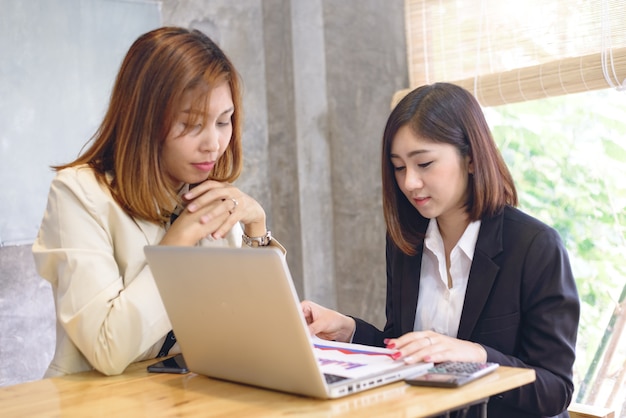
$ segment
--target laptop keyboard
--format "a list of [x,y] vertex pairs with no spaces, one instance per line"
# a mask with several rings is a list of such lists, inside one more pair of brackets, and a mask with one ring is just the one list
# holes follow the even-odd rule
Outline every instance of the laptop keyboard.
[[335,375],[326,373],[324,376],[327,384],[331,384],[339,381],[347,379],[346,377],[342,376]]

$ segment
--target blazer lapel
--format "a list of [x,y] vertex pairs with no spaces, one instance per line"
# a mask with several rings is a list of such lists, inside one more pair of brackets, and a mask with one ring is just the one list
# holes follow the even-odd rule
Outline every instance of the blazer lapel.
[[[165,230],[160,226],[151,222],[135,219],[135,222],[144,235],[149,246],[150,245],[155,245],[159,243],[165,234]],[[175,220],[183,209],[182,207],[176,206],[174,210],[173,217],[170,218],[172,223],[174,219]],[[181,196],[186,193],[190,190],[189,184],[185,184],[178,192],[178,195]]]
[[400,335],[410,332],[414,330],[415,319],[417,304],[419,293],[419,285],[421,269],[422,249],[418,249],[417,256],[405,257],[406,261],[403,266],[402,277],[408,278],[402,281],[402,285],[400,298],[401,302],[401,312]]
[[504,211],[499,215],[482,221],[471,268],[470,270],[467,288],[457,336],[458,338],[467,340],[471,335],[475,327],[479,317],[484,307],[500,267],[493,259],[502,251],[502,232]]
[[139,228],[142,232],[146,239],[147,245],[155,245],[159,243],[162,238],[164,234],[164,229],[156,224],[144,220],[134,219],[135,223]]

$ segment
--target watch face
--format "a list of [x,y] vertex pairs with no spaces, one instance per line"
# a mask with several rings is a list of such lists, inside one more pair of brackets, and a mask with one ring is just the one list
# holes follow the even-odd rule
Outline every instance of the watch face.
[[251,247],[268,246],[271,240],[271,232],[268,230],[265,235],[264,235],[260,237],[250,237],[244,234],[243,236],[243,240],[245,244]]

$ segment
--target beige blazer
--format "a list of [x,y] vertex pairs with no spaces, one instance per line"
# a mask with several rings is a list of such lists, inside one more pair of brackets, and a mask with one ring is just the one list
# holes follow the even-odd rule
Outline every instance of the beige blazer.
[[[51,283],[55,300],[57,319],[55,355],[45,375],[49,377],[89,370],[94,368],[107,375],[121,374],[130,363],[156,356],[171,326],[144,255],[144,246],[159,244],[165,232],[165,227],[129,217],[114,200],[106,187],[98,182],[91,168],[84,166],[65,169],[57,173],[51,184],[46,210],[36,239],[32,247],[38,274]],[[222,240],[205,239],[198,245],[241,247],[242,228],[238,223]],[[177,343],[169,353],[180,352]]]

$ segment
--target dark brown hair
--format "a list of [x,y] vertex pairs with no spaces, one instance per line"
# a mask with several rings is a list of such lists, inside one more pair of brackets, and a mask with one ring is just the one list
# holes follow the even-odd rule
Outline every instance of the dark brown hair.
[[[92,145],[73,162],[53,167],[57,171],[64,168],[86,164],[94,169],[99,180],[109,188],[114,198],[129,215],[157,223],[166,221],[176,202],[177,191],[172,189],[164,176],[160,158],[163,145],[182,103],[184,93],[192,92],[196,106],[219,83],[227,81],[230,87],[234,106],[232,137],[227,148],[211,172],[210,178],[221,181],[232,182],[240,175],[242,168],[242,102],[239,76],[231,62],[219,47],[208,37],[199,31],[175,27],[163,27],[144,34],[133,43],[123,61],[113,88],[108,109],[99,129],[91,139]],[[205,112],[190,112],[190,119],[201,118]],[[112,180],[107,182],[107,175],[112,176]]]
[[417,246],[422,243],[425,224],[429,220],[423,218],[403,194],[396,181],[394,169],[390,157],[392,143],[399,129],[407,125],[417,135],[438,143],[446,143],[455,146],[462,157],[469,156],[473,164],[473,172],[468,181],[468,196],[465,206],[471,222],[500,213],[506,205],[516,206],[518,202],[516,191],[512,177],[494,141],[479,103],[468,91],[456,85],[447,83],[436,83],[422,86],[412,91],[400,101],[389,116],[383,136],[382,151],[382,173],[383,209],[388,234],[394,243],[406,254],[415,255]]

